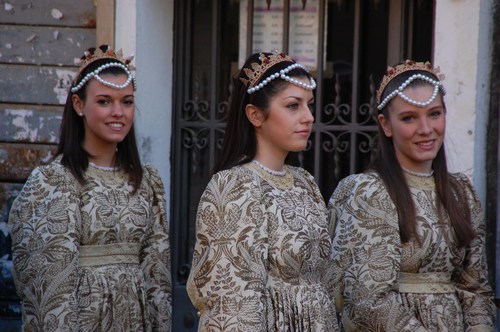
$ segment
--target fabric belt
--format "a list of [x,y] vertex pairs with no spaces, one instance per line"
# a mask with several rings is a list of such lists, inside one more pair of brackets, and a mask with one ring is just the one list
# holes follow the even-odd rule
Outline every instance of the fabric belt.
[[445,272],[423,273],[409,273],[401,272],[399,279],[399,293],[454,293],[456,289],[454,284],[451,281],[451,275]]
[[99,245],[81,246],[80,249],[79,266],[84,267],[104,265],[115,264],[139,264],[139,255],[141,247],[140,243],[112,243],[114,244]]

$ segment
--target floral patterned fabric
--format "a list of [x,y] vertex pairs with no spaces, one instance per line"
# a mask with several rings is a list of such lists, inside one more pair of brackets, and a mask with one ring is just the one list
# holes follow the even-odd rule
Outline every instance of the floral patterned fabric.
[[197,215],[197,236],[192,268],[187,286],[189,295],[194,305],[200,312],[199,331],[339,331],[328,277],[332,275],[326,271],[330,266],[331,236],[325,204],[312,176],[301,168],[285,166],[286,176],[272,175],[262,170],[253,162],[214,174],[201,198]]
[[[132,188],[125,173],[120,171],[112,171],[90,166],[85,175],[87,183],[81,186],[67,169],[57,160],[48,165],[35,168],[12,207],[9,222],[12,228],[14,273],[17,290],[22,301],[23,327],[24,331],[171,331],[171,299],[170,252],[165,196],[163,185],[157,171],[150,166],[145,166],[142,184],[136,194],[132,194]],[[120,263],[89,266],[79,264],[80,248],[97,245],[120,248],[137,247],[138,257],[132,257],[136,263]]]
[[[471,184],[463,174],[453,174],[466,189],[472,214],[472,224],[478,235],[467,248],[458,249],[447,217],[441,218],[436,207],[436,195],[434,178],[405,174],[416,208],[418,233],[421,239],[421,246],[416,240],[401,245],[396,208],[378,175],[373,173],[350,175],[338,185],[329,203],[331,218],[336,224],[333,246],[334,280],[337,285],[335,299],[336,305],[342,312],[342,328],[347,331],[493,331],[495,316],[492,290],[488,284],[484,244],[485,228],[484,217],[479,200]],[[435,283],[436,288],[426,282],[420,285],[399,284],[407,275],[441,281],[443,276],[448,278],[448,285]],[[447,285],[453,288],[451,292],[433,292],[440,288],[446,289]],[[404,292],[399,289],[411,287],[419,292]],[[434,290],[429,292],[421,292],[421,288]]]

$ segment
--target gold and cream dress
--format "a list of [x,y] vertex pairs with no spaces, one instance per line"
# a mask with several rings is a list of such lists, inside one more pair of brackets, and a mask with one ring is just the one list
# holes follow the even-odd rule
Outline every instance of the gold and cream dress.
[[132,188],[125,173],[89,165],[85,174],[86,184],[80,185],[71,173],[57,159],[50,164],[35,169],[12,205],[9,222],[12,228],[14,276],[17,291],[22,301],[23,331],[171,331],[171,299],[170,251],[164,187],[157,171],[150,166],[145,166],[142,183],[136,194],[132,194]]
[[342,323],[344,331],[493,331],[495,318],[492,290],[488,284],[486,261],[484,249],[485,230],[484,217],[479,200],[471,184],[463,174],[451,174],[465,187],[471,211],[473,227],[477,232],[476,238],[465,248],[457,248],[448,217],[441,217],[436,206],[437,201],[434,177],[422,177],[404,173],[416,207],[417,229],[422,245],[414,241],[401,245],[396,209],[382,181],[375,172],[349,176],[338,185],[329,203],[331,219],[336,225],[333,246],[334,274],[336,289],[335,302],[342,315]]
[[200,315],[199,331],[288,331],[339,331],[328,277],[332,275],[325,271],[330,267],[331,229],[328,224],[326,206],[313,177],[303,169],[285,165],[285,176],[271,175],[252,162],[216,173],[212,178],[202,196],[198,207],[196,241],[192,267],[187,286],[189,296]]

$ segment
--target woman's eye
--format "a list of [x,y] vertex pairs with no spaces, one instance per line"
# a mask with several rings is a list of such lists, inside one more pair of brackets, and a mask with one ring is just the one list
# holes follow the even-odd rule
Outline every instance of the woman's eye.
[[134,104],[134,100],[125,100],[124,103],[125,105],[129,105],[129,106]]
[[429,115],[433,118],[437,118],[443,113],[440,111],[435,111],[433,112]]
[[413,120],[413,117],[411,116],[405,116],[401,118],[401,121],[405,122],[409,122]]
[[97,103],[101,105],[105,105],[109,103],[106,99],[100,99],[96,101],[98,102]]
[[290,104],[286,107],[293,109],[294,109],[298,108],[298,104],[296,103],[292,103],[294,104]]

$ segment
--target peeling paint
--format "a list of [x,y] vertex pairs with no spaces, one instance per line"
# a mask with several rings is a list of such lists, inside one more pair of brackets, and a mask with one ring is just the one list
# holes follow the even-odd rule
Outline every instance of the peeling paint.
[[36,152],[37,152],[36,150],[28,149],[25,152],[24,159],[29,162],[31,163],[35,163],[37,160],[37,156],[38,156]]
[[58,20],[62,19],[63,15],[63,14],[59,9],[55,8],[51,10],[51,14],[53,18]]
[[12,49],[12,44],[11,43],[7,43],[6,45],[5,43],[5,48],[10,49]]
[[35,40],[37,36],[35,35],[37,34],[34,34],[30,35],[27,39],[26,37],[26,42],[31,42]]
[[13,139],[24,140],[28,140],[32,142],[35,141],[38,135],[38,128],[31,128],[30,120],[33,116],[33,110],[15,109],[7,109],[5,114],[12,116],[12,122],[11,120],[12,125],[16,128],[16,132]]
[[56,41],[59,37],[59,33],[61,33],[57,30],[56,29],[53,33],[53,36]]
[[10,3],[6,2],[4,6],[5,11],[9,12],[13,10],[13,7]]
[[140,138],[141,144],[141,150],[140,148],[141,154],[141,159],[143,160],[147,160],[149,161],[151,156],[152,150],[152,138],[149,136],[144,136]]
[[64,69],[56,69],[55,72],[56,72],[57,80],[57,84],[53,89],[60,104],[64,104],[66,101],[67,96],[69,88],[71,85],[73,78],[75,74],[72,71]]

